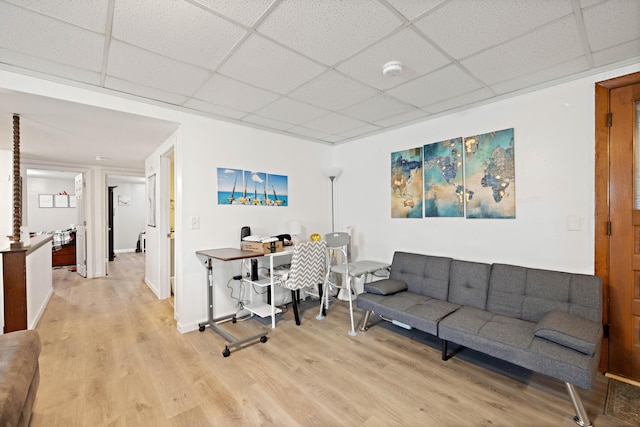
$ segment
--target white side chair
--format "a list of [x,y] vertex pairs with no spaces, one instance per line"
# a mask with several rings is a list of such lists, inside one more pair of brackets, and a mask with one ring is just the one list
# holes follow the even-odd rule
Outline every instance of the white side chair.
[[[351,330],[349,331],[349,335],[356,336],[354,324],[353,305],[353,298],[351,286],[352,277],[350,273],[348,257],[348,246],[350,242],[350,237],[348,233],[344,232],[334,232],[325,235],[325,239],[327,244],[326,265],[326,273],[324,282],[319,314],[315,317],[319,320],[323,319],[329,308],[329,294],[332,289],[345,289],[348,296],[351,326]],[[341,263],[332,266],[332,262],[335,257],[336,253],[341,253]],[[339,274],[343,279],[345,284],[339,284],[333,277],[332,273]]]

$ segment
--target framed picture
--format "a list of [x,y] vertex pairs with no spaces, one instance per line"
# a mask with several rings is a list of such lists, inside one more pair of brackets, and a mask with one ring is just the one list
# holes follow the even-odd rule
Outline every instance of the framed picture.
[[57,194],[59,195],[54,195],[54,203],[56,208],[68,208],[69,206],[69,199],[68,195],[61,195]]
[[53,208],[54,206],[54,196],[50,194],[40,194],[39,197],[39,207],[42,208]]
[[118,195],[118,206],[130,206],[131,204],[131,196],[122,195]]
[[148,217],[147,221],[147,225],[152,227],[156,227],[156,174],[154,173],[147,178],[147,213]]

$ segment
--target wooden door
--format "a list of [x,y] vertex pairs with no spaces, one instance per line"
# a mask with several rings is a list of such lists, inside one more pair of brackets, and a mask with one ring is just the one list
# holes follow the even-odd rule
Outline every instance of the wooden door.
[[[600,162],[596,159],[596,167],[608,159],[608,174],[607,178],[608,208],[606,226],[606,233],[608,237],[608,249],[604,260],[598,258],[598,251],[603,252],[596,237],[596,265],[604,263],[609,265],[595,273],[605,272],[603,279],[606,287],[605,294],[606,313],[605,323],[608,327],[608,343],[606,369],[607,373],[640,382],[640,136],[638,130],[638,120],[640,108],[640,83],[630,84],[628,77],[619,82],[626,83],[622,86],[614,85],[608,88],[608,109],[605,121],[605,131],[601,128],[602,123],[596,125],[596,135],[599,131],[607,134],[608,144],[608,152],[601,151],[599,146],[596,150],[596,158],[601,157]],[[598,170],[596,176],[596,212],[604,212],[598,197]],[[600,220],[596,214],[596,235]],[[598,107],[595,118],[598,122]]]

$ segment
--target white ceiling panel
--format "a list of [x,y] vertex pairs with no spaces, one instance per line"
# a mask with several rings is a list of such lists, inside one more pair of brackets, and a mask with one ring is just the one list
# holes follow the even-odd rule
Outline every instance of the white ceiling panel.
[[[257,114],[272,119],[281,119],[286,122],[297,125],[307,122],[321,116],[330,113],[326,110],[288,98],[280,98],[280,99],[269,105],[257,111]],[[287,111],[287,114],[282,114]]]
[[503,1],[481,1],[453,0],[444,5],[415,23],[420,30],[452,56],[457,59],[463,58],[480,51],[497,45],[524,34],[535,28],[572,13],[571,0]]
[[402,22],[382,4],[368,0],[330,0],[316,1],[282,0],[258,28],[259,32],[307,56],[327,65],[332,65],[352,55],[368,45],[380,39],[401,26]]
[[433,9],[444,2],[446,0],[387,0],[391,5],[409,20],[411,21],[423,14]]
[[290,93],[289,97],[325,108],[333,110],[338,110],[373,96],[377,93],[375,90],[337,72],[332,70],[312,80]]
[[[264,129],[322,143],[342,143],[435,116],[621,66],[640,63],[640,0],[183,0],[0,0],[0,69],[62,81],[156,104]],[[57,157],[61,146],[81,146],[82,141],[69,141],[82,133],[69,129],[48,132],[46,144],[41,144],[40,158]],[[382,65],[390,61],[402,61],[403,72],[393,77],[382,76]],[[34,112],[25,123],[25,134],[40,121]],[[103,149],[100,142],[84,141],[83,151]],[[142,167],[145,158],[129,159],[125,162]],[[64,105],[57,109],[75,114],[76,110]],[[74,119],[64,124],[73,127]]]
[[108,75],[138,84],[158,89],[164,88],[173,93],[184,95],[191,95],[205,83],[210,74],[207,70],[182,63],[167,57],[163,56],[114,40],[110,45],[109,64],[107,70]]
[[462,94],[478,89],[481,85],[458,67],[454,65],[450,65],[437,71],[407,83],[403,85],[386,91],[391,95],[408,103],[418,107],[425,107],[452,97],[456,97]]
[[374,122],[385,117],[398,114],[416,109],[415,107],[402,102],[397,99],[388,96],[384,94],[377,94],[377,95],[364,101],[340,111],[342,114],[369,122]]
[[636,46],[640,48],[640,1],[616,0],[612,0],[584,11],[583,17],[591,50],[600,51],[604,49],[614,47],[632,41],[636,41]]
[[193,0],[196,2],[212,10],[229,19],[237,22],[249,27],[253,26],[256,22],[267,10],[275,0],[235,0],[231,1],[225,0]]
[[[53,18],[8,4],[4,4],[0,13],[0,47],[56,62],[87,70],[100,71],[103,63],[104,36],[73,25],[66,24]],[[38,30],[23,30],[36,28]]]
[[242,45],[220,68],[219,72],[258,87],[270,88],[274,92],[285,94],[323,72],[324,68],[304,57],[282,47],[259,36],[252,35]]
[[331,113],[304,123],[304,126],[316,130],[323,130],[331,134],[340,134],[346,131],[356,128],[361,128],[367,124],[363,121],[335,113]]
[[247,112],[257,110],[274,101],[281,96],[229,78],[220,74],[216,74],[200,89],[194,94],[194,98],[206,101],[215,104]]
[[[338,66],[337,69],[380,90],[385,90],[430,72],[450,62],[448,58],[442,54],[433,46],[411,29],[405,29],[374,45]],[[383,65],[390,61],[400,61],[403,65],[403,74],[394,77],[382,75]]]
[[[215,68],[232,48],[247,32],[242,28],[187,2],[146,0],[118,0],[115,5],[112,34],[115,39],[188,63],[211,68]],[[143,25],[147,22],[153,25]]]
[[23,8],[28,9],[77,26],[96,32],[102,32],[107,21],[108,7],[108,1],[100,0],[66,0],[62,1],[58,0],[6,0],[7,2]]
[[461,61],[462,65],[486,84],[491,84],[507,80],[550,67],[574,58],[578,58],[585,55],[577,27],[574,18],[566,18],[509,42],[480,53],[465,60]]

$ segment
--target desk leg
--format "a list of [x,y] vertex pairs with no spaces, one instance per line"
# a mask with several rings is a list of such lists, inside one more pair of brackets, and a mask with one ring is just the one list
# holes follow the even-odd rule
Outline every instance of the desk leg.
[[228,332],[218,326],[219,323],[222,323],[235,318],[235,314],[215,319],[213,317],[213,286],[214,282],[213,277],[213,269],[212,264],[213,260],[209,258],[206,264],[207,271],[208,301],[208,321],[199,324],[199,331],[203,332],[207,326],[230,342],[225,347],[222,353],[223,357],[229,357],[231,348],[241,348],[245,344],[259,339],[260,342],[265,343],[268,339],[267,335],[269,331],[264,331],[243,339],[238,339]]
[[276,326],[275,307],[275,294],[274,271],[274,256],[270,256],[270,277],[271,283],[269,291],[270,298],[271,312],[272,327],[274,330]]

